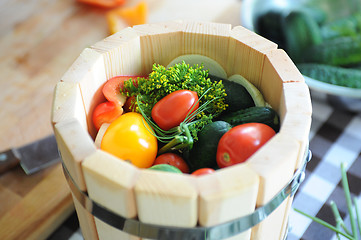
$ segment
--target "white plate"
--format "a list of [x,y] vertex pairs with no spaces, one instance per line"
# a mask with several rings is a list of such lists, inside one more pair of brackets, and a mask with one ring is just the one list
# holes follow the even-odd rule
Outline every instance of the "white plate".
[[321,81],[310,78],[311,77],[304,76],[306,82],[310,89],[317,91],[326,93],[332,95],[346,97],[352,98],[361,99],[361,89],[351,88],[340,86],[322,82]]

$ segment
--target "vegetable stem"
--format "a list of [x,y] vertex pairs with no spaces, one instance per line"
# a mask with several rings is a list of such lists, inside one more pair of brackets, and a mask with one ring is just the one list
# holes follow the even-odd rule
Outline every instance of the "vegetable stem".
[[340,229],[342,228],[347,234],[351,235],[351,234],[347,228],[344,222],[341,217],[336,204],[334,201],[331,201],[330,203],[333,214],[335,218],[336,224],[336,228]]
[[339,234],[351,240],[355,240],[356,239],[352,236],[346,233],[342,232],[337,228],[330,224],[316,217],[314,217],[306,213],[305,213],[298,209],[294,208],[295,211],[311,219],[317,223],[321,224],[321,225],[326,227]]
[[359,206],[357,204],[357,198],[355,197],[353,198],[354,202],[354,203],[356,214],[358,224],[358,228],[360,235],[361,233],[361,217],[360,213],[361,214]]
[[353,208],[350,191],[348,183],[347,174],[345,169],[345,165],[343,162],[341,165],[342,183],[346,200],[348,210],[351,224],[352,231],[352,235],[353,235],[355,240],[358,240],[357,229],[355,219],[353,212]]
[[179,135],[177,136],[176,136],[169,142],[165,145],[158,151],[158,155],[171,151],[182,149],[187,147],[191,145],[193,145],[193,138],[188,138],[187,136]]

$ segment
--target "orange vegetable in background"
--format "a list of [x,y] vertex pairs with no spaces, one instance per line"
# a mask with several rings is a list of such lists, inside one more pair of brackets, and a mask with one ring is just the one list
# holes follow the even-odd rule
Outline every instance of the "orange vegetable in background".
[[152,166],[156,158],[158,147],[157,142],[157,138],[151,133],[151,129],[140,113],[130,112],[122,115],[110,124],[105,133],[101,142],[101,149],[123,160],[129,161],[134,165],[140,168],[148,168]]
[[101,7],[110,8],[119,6],[123,5],[126,1],[127,0],[76,0],[79,2],[96,6]]
[[142,24],[145,24],[147,19],[147,5],[145,1],[140,1],[137,5],[130,7],[120,7],[110,11],[106,14],[110,34],[113,34],[119,31],[125,27],[130,26]]

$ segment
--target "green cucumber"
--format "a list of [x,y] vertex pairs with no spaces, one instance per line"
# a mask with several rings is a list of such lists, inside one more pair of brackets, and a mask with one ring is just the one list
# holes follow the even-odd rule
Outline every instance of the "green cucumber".
[[227,78],[227,73],[219,63],[213,59],[206,56],[201,55],[197,54],[188,54],[186,55],[182,55],[172,60],[167,66],[167,68],[183,61],[191,66],[195,65],[196,64],[200,65],[203,64],[203,69],[205,70],[209,70],[209,74],[221,78]]
[[348,87],[353,88],[361,88],[361,69],[343,68],[341,67],[322,64],[305,63],[296,65],[302,74],[309,77],[323,82],[340,86]]
[[357,36],[361,31],[361,13],[357,12],[346,17],[335,20],[331,22],[325,24],[321,26],[321,34],[324,40],[326,39],[330,39],[339,37],[344,36]]
[[227,79],[234,82],[235,82],[241,85],[246,88],[246,89],[252,98],[255,106],[265,106],[266,104],[266,103],[261,92],[250,82],[245,78],[242,76],[238,74],[234,74]]
[[269,107],[251,107],[246,109],[240,110],[235,112],[220,116],[217,120],[225,121],[226,122],[232,125],[232,127],[242,124],[247,123],[255,122],[259,123],[263,123],[269,126],[275,130],[275,132],[278,132],[280,128],[280,121],[278,113],[273,109]]
[[225,91],[227,95],[225,98],[225,102],[228,106],[226,110],[222,113],[233,112],[242,109],[254,106],[255,105],[253,100],[252,97],[244,86],[235,82],[231,81],[227,79],[220,78],[213,76],[210,75],[209,78],[213,81],[218,81],[222,80],[223,85],[225,89]]
[[317,23],[307,12],[303,11],[291,11],[284,19],[283,24],[285,37],[286,47],[286,51],[294,62],[298,62],[302,61],[305,49],[309,48],[311,46],[320,44],[322,42],[322,38],[320,29]]
[[254,28],[257,33],[273,42],[277,43],[278,47],[284,49],[285,47],[285,39],[283,30],[282,26],[282,22],[284,17],[283,15],[283,11],[279,10],[270,10],[265,13],[260,15],[256,18],[254,19],[256,20]]
[[227,131],[231,129],[232,126],[228,123],[223,121],[214,121],[204,127],[198,134],[198,141],[194,143],[193,148],[189,151],[188,161],[191,171],[192,172],[198,169],[203,168],[211,168],[216,169],[217,167],[216,156],[218,143],[220,139]]
[[353,64],[361,62],[361,35],[354,37],[350,36],[340,37],[324,41],[320,44],[312,46],[305,52],[304,58],[304,62],[315,63],[321,63],[331,65],[346,65]]

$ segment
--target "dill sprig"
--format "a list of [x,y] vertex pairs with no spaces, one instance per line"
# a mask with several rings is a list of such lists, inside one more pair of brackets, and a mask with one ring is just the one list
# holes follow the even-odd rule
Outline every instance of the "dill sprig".
[[[211,81],[208,77],[208,70],[203,70],[203,65],[199,66],[198,64],[194,65],[193,67],[183,61],[182,63],[176,64],[174,66],[167,68],[159,64],[154,64],[151,72],[147,78],[138,77],[137,84],[130,80],[125,82],[122,93],[128,96],[134,96],[138,95],[141,96],[140,100],[144,113],[148,116],[150,116],[153,106],[161,99],[171,93],[178,90],[185,89],[197,92],[199,96],[203,95],[208,89],[212,89],[206,93],[199,103],[201,105],[208,101],[212,100],[211,106],[197,118],[199,119],[204,115],[219,115],[227,106],[224,99],[226,95],[222,81]],[[213,101],[215,97],[217,101]],[[138,108],[135,109],[139,112]]]
[[[154,134],[160,142],[169,143],[172,147],[177,146],[178,148],[187,147],[191,148],[194,141],[198,140],[197,135],[200,130],[206,125],[211,122],[214,117],[218,116],[221,112],[227,108],[225,101],[226,93],[222,81],[211,81],[208,77],[208,70],[204,70],[202,65],[195,64],[193,67],[183,62],[167,68],[159,64],[154,64],[151,72],[147,78],[138,77],[137,82],[131,80],[125,81],[122,93],[129,97],[132,96],[137,96],[135,104],[135,110],[143,115],[145,119],[151,126],[154,131]],[[151,119],[151,111],[155,104],[164,97],[175,91],[184,89],[197,92],[199,99],[199,109],[189,116],[178,126],[168,131],[161,130]]]
[[[144,119],[152,129],[147,129],[161,142],[166,144],[159,150],[158,155],[170,151],[185,149],[192,149],[194,141],[198,140],[197,139],[197,132],[201,129],[207,124],[211,122],[212,118],[211,117],[203,116],[200,119],[194,120],[195,116],[199,115],[208,109],[209,105],[214,101],[218,100],[218,97],[208,101],[201,105],[193,112],[194,105],[190,110],[185,118],[179,125],[168,130],[164,130],[159,127],[154,121],[143,112],[142,106],[139,102],[139,94],[137,97],[138,108]],[[209,89],[198,99],[198,103],[205,96],[210,89]]]

